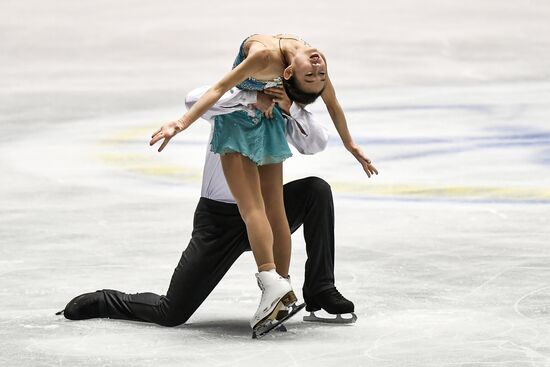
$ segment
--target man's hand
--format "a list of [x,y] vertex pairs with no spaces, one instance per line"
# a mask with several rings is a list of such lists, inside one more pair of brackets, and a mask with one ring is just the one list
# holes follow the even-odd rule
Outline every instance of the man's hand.
[[276,102],[279,106],[284,113],[289,114],[290,108],[292,104],[292,102],[287,95],[283,87],[274,87],[273,88],[269,88],[264,90],[265,93],[272,97],[273,102]]
[[277,103],[283,112],[287,114],[291,114],[289,112],[292,102],[288,97],[285,92],[283,88],[278,87],[274,87],[263,90],[257,93],[257,102],[251,106],[261,111],[264,115],[266,117],[271,119],[273,116],[273,109],[276,103]]
[[272,118],[272,112],[275,105],[275,101],[273,101],[272,97],[264,93],[259,91],[258,93],[257,91],[257,102],[251,106],[257,109],[263,113],[265,117],[270,118]]

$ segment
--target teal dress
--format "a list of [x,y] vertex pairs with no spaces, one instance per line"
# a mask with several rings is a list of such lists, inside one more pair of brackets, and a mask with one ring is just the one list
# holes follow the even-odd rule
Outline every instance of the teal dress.
[[[279,107],[277,105],[273,111],[273,119],[268,119],[259,111],[236,111],[229,114],[219,115],[214,118],[214,130],[211,142],[211,151],[222,155],[230,153],[239,153],[247,157],[257,165],[263,165],[279,163],[292,156],[285,134],[285,127],[286,121]],[[269,81],[263,81],[251,78],[245,80],[236,87],[240,89],[258,91],[268,88],[282,85],[282,77]],[[242,43],[233,68],[240,64],[246,57],[244,49],[247,40]]]

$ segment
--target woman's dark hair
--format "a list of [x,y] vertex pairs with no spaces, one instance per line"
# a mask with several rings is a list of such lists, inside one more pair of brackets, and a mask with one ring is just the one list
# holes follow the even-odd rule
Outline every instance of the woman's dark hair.
[[294,76],[291,76],[288,80],[283,77],[283,85],[286,93],[289,98],[293,101],[302,104],[311,104],[323,93],[324,87],[320,92],[316,93],[307,92],[303,91],[298,87],[297,82]]

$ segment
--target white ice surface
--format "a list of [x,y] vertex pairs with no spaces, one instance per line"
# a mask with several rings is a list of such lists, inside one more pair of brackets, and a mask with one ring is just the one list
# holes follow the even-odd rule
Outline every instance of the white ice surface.
[[[429,366],[550,366],[550,3],[541,0],[461,1],[448,0],[300,2],[204,1],[188,5],[181,1],[2,1],[0,19],[0,365],[5,366]],[[285,180],[315,175],[325,178],[334,188],[336,213],[336,277],[339,290],[355,303],[359,321],[353,326],[306,325],[297,318],[288,324],[287,334],[251,341],[248,321],[259,299],[251,253],[244,254],[187,324],[176,328],[109,320],[71,322],[53,314],[77,294],[102,288],[163,293],[192,229],[192,216],[200,191],[200,175],[209,126],[201,121],[176,138],[161,155],[148,146],[148,137],[161,123],[180,116],[186,91],[213,82],[229,69],[242,39],[253,33],[298,33],[328,56],[330,72],[353,134],[380,171],[380,176],[369,180],[339,142],[335,130],[326,152],[309,158],[296,154],[285,165]],[[303,280],[304,244],[300,231],[293,238],[292,280],[298,290]],[[320,103],[312,108],[328,127],[331,121]]]

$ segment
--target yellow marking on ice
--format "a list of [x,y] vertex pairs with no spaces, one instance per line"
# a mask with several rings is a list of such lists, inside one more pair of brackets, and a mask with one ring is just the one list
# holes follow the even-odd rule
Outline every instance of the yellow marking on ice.
[[123,146],[132,141],[143,141],[144,147],[148,144],[152,134],[162,123],[155,124],[157,125],[135,127],[121,131],[101,140],[99,144],[116,148],[111,152],[98,154],[98,158],[111,166],[120,168],[124,170],[149,176],[164,177],[189,182],[189,181],[200,182],[202,171],[189,168],[159,160],[163,159],[156,154],[156,149],[153,148],[147,153],[119,152]]
[[385,185],[381,186],[376,184],[364,185],[345,182],[331,182],[331,186],[335,192],[350,193],[379,196],[398,196],[421,197],[473,198],[495,198],[518,199],[550,199],[550,188],[504,187],[460,186],[440,186],[418,185]]
[[[156,129],[153,125],[150,127],[139,127],[133,128],[118,132],[107,138],[102,141],[105,143],[118,144],[134,140],[142,140],[147,144],[151,138],[151,135],[155,132],[158,127]],[[161,126],[160,122],[158,126]]]
[[102,153],[97,156],[108,165],[124,169],[131,172],[143,174],[149,176],[156,176],[179,179],[183,181],[201,181],[201,173],[197,170],[186,168],[182,166],[173,165],[164,163],[160,163],[156,160],[145,154],[133,153]]
[[[334,192],[341,193],[348,193],[367,196],[390,197],[441,198],[484,199],[533,200],[545,200],[550,199],[550,188],[508,187],[464,186],[415,185],[379,185],[375,183],[363,184],[354,182],[336,181],[330,181],[331,186]],[[99,154],[99,158],[108,164],[117,167],[133,172],[149,176],[164,177],[189,182],[200,182],[202,178],[200,170],[188,168],[181,166],[164,162],[159,162],[158,156],[147,154],[124,152],[126,153],[105,153]],[[155,130],[157,125],[146,127],[142,126],[121,131],[101,141],[102,145],[109,145],[119,148],[131,141],[142,140],[148,144],[151,135]]]

